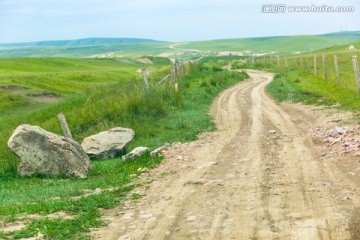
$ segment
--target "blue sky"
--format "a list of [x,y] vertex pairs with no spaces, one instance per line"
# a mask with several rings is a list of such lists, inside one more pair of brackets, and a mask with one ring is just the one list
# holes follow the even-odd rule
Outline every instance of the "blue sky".
[[[92,37],[127,37],[146,38],[171,41],[190,41],[214,39],[285,35],[318,34],[339,31],[342,26],[348,30],[360,30],[360,0],[344,0],[340,1],[328,0],[229,0],[96,0],[0,0],[0,43],[13,42],[24,42],[44,40],[51,40],[74,39]],[[355,6],[355,13],[291,13],[267,14],[261,13],[261,6],[268,3],[294,5],[308,5]]]

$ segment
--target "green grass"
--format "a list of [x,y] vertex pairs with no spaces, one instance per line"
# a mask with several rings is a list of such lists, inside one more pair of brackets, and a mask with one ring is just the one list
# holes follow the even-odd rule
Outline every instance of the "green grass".
[[[334,54],[338,53],[349,52],[353,54],[357,54],[359,53],[360,45],[360,41],[354,41],[356,42],[351,42],[346,44],[338,45],[322,49],[321,49],[317,51],[313,52],[313,54]],[[353,50],[349,50],[349,46],[352,45],[357,49]]]
[[[352,56],[356,54],[352,51],[332,52],[332,50],[327,51],[323,51],[320,53],[315,53],[312,55],[297,55],[287,56],[288,67],[289,67],[288,71],[291,72],[295,71],[300,76],[307,74],[308,78],[314,77],[325,80],[328,84],[337,85],[341,89],[352,92],[357,95],[358,91],[353,68]],[[338,82],[335,69],[334,59],[334,55],[337,56],[339,72],[340,81]],[[323,60],[323,55],[326,55],[325,59],[327,72],[327,79],[325,79]],[[285,59],[281,57],[280,62],[281,68],[285,68]],[[316,73],[314,67],[314,56],[316,56]],[[301,56],[303,60],[303,68],[301,65]],[[273,64],[277,64],[274,57]]]
[[340,109],[351,111],[359,115],[360,111],[360,97],[358,93],[343,88],[339,88],[338,86],[319,77],[313,76],[312,74],[304,73],[293,70],[295,71],[290,71],[286,74],[280,73],[268,87],[268,90],[270,94],[280,101],[304,102],[308,104],[325,105],[332,105],[338,103]]
[[[86,238],[90,228],[100,227],[105,223],[99,220],[99,208],[109,209],[119,205],[134,186],[130,184],[133,179],[132,174],[139,175],[138,168],[153,168],[161,162],[161,158],[152,158],[145,156],[135,161],[124,162],[119,159],[93,162],[94,168],[90,170],[88,178],[82,180],[58,178],[21,178],[17,176],[16,171],[19,161],[17,157],[7,149],[6,143],[12,132],[21,122],[40,126],[49,131],[62,134],[56,115],[64,111],[75,139],[81,141],[85,136],[117,126],[128,127],[135,130],[136,135],[128,150],[138,146],[144,146],[154,149],[168,142],[184,142],[194,140],[199,133],[213,129],[214,125],[211,118],[207,113],[214,97],[222,90],[246,78],[246,74],[224,71],[215,63],[187,65],[185,69],[185,74],[180,80],[180,92],[175,92],[172,81],[160,86],[156,85],[158,81],[170,71],[168,66],[154,66],[157,71],[149,76],[151,88],[148,94],[144,92],[140,76],[133,70],[140,67],[114,62],[121,65],[131,78],[112,81],[116,77],[97,81],[97,71],[90,74],[91,78],[87,86],[81,87],[72,93],[62,82],[73,81],[65,79],[49,82],[48,87],[54,91],[59,87],[65,94],[65,98],[61,102],[25,108],[0,116],[0,221],[5,222],[15,221],[19,216],[29,214],[39,214],[44,216],[28,222],[26,229],[8,233],[0,232],[0,238],[15,238],[35,236],[39,231],[48,239],[77,239]],[[74,219],[47,219],[45,215],[63,210],[68,214],[74,216]],[[80,197],[88,191],[103,188],[102,193],[76,199],[72,197]],[[55,71],[71,74],[65,70],[73,68],[65,64],[65,69],[53,67]],[[43,81],[39,69],[39,82]],[[44,59],[45,64],[51,65],[52,58],[48,63]],[[79,60],[69,60],[73,64]],[[111,72],[113,62],[109,62]],[[80,60],[79,64],[88,60]],[[106,191],[112,187],[114,191]],[[23,84],[28,84],[25,79]]]

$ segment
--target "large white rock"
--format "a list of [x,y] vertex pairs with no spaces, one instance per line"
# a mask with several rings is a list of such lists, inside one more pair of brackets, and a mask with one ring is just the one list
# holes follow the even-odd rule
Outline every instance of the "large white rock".
[[87,154],[93,159],[99,159],[97,160],[113,158],[117,157],[121,155],[125,152],[125,149],[128,144],[134,137],[135,133],[132,129],[117,127],[91,136],[84,139],[81,145]]
[[149,150],[147,147],[138,147],[136,148],[129,153],[123,156],[122,159],[125,160],[125,161],[134,159],[141,156]]
[[47,131],[37,126],[33,126],[25,124],[18,127],[17,128],[9,139],[8,144],[9,148],[22,160],[18,170],[19,176],[24,176],[43,175],[48,176],[65,175],[69,177],[82,178],[86,178],[88,171],[91,166],[91,163],[89,158],[82,148],[80,144],[75,141],[55,134]]

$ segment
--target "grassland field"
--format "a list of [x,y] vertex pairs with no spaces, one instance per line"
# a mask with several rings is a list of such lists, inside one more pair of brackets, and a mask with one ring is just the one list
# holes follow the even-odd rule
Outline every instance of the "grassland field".
[[[0,59],[1,72],[0,79],[0,86],[17,86],[16,90],[3,88],[0,92],[1,103],[0,112],[0,225],[11,225],[30,214],[37,214],[38,217],[27,221],[24,229],[7,232],[0,232],[0,238],[11,239],[36,236],[39,232],[47,238],[58,239],[87,239],[89,230],[106,224],[100,219],[99,208],[112,208],[121,205],[127,194],[135,185],[131,183],[134,175],[140,175],[138,169],[143,167],[152,168],[160,164],[161,158],[151,158],[147,156],[135,161],[124,162],[119,159],[94,162],[94,166],[86,180],[65,179],[60,177],[50,178],[39,177],[19,178],[16,172],[19,160],[8,148],[6,143],[12,132],[18,125],[26,123],[40,126],[49,131],[62,134],[56,115],[61,112],[65,114],[75,139],[80,142],[86,136],[117,126],[132,128],[136,133],[135,138],[128,148],[130,150],[138,146],[148,146],[151,150],[168,142],[183,142],[193,140],[201,132],[213,129],[212,119],[206,114],[214,97],[222,90],[246,78],[247,74],[231,72],[220,69],[226,62],[187,65],[180,80],[180,91],[176,93],[172,80],[161,86],[156,83],[170,72],[170,66],[167,61],[161,58],[152,58],[154,64],[144,66],[152,71],[149,76],[150,92],[146,95],[142,83],[142,77],[136,70],[145,65],[137,63],[128,64],[116,59],[79,59],[47,58],[33,59]],[[36,101],[27,94],[31,92],[50,92],[62,96],[55,101]],[[47,214],[65,212],[71,219],[48,218]],[[83,196],[87,192],[97,188],[104,189],[100,195]],[[140,196],[130,196],[135,200]]]

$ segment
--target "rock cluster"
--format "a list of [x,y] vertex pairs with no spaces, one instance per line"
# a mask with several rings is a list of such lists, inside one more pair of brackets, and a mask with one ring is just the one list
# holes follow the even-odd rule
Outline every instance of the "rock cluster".
[[349,125],[351,126],[340,127],[336,127],[332,129],[326,131],[320,128],[310,129],[310,135],[314,137],[318,137],[325,143],[328,150],[327,152],[323,153],[323,156],[337,156],[350,155],[353,157],[360,157],[360,126],[355,126]]

